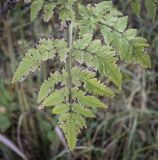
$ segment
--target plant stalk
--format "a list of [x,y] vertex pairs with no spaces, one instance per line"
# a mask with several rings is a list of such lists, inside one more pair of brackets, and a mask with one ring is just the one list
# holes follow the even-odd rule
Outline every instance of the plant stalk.
[[69,54],[68,52],[67,65],[68,80],[68,82],[67,82],[69,93],[69,97],[70,109],[70,113],[72,110],[72,105],[71,107],[72,101],[72,77],[71,73],[72,65],[72,44],[73,30],[73,24],[72,22],[68,22],[67,33],[68,48],[70,49]]

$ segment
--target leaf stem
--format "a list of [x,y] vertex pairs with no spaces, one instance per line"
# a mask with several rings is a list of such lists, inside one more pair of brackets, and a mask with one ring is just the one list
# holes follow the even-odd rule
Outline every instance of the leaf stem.
[[68,46],[70,50],[68,54],[67,63],[68,80],[67,85],[68,83],[69,97],[70,111],[71,113],[72,111],[72,105],[71,107],[72,101],[72,77],[71,73],[72,65],[72,42],[73,28],[73,24],[72,22],[68,22],[67,32],[67,36]]

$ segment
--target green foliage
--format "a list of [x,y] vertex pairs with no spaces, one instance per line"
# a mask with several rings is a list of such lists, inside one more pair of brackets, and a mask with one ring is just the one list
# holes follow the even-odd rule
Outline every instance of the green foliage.
[[86,108],[80,104],[74,104],[73,107],[75,113],[78,113],[82,115],[82,116],[89,117],[95,117],[95,116],[91,110]]
[[15,73],[12,82],[23,80],[22,79],[24,78],[32,72],[33,72],[40,67],[41,64],[49,59],[53,59],[56,55],[55,53],[58,53],[61,58],[61,61],[63,61],[67,58],[63,58],[63,53],[65,53],[65,56],[68,51],[66,44],[67,43],[62,41],[64,40],[55,40],[51,39],[45,40],[47,39],[41,39],[36,47],[29,50],[28,51],[25,55],[25,56],[19,66],[19,67]]
[[85,127],[86,127],[86,122],[83,118],[83,117],[78,114],[74,113],[68,113],[61,115],[61,117],[59,119],[59,124],[65,134],[66,140],[67,138],[68,145],[71,151],[75,148],[77,140],[77,136],[80,132],[81,129]]
[[138,16],[140,15],[141,5],[141,0],[132,0],[131,5],[132,3],[132,8],[135,14]]
[[153,1],[149,0],[144,0],[145,4],[145,6],[150,16],[154,21],[156,17],[156,14],[157,10],[156,3],[158,3],[158,1],[156,0],[151,0]]
[[[149,15],[152,19],[154,21],[156,17],[157,7],[157,5],[158,1],[156,0],[144,0],[144,3],[147,11]],[[141,4],[141,0],[133,0],[131,1],[132,7],[134,11],[137,16],[140,16]]]
[[48,94],[48,98],[47,96],[42,103],[42,106],[55,106],[61,103],[64,103],[66,97],[67,98],[68,97],[68,93],[66,88],[61,88],[63,89],[57,90],[53,92],[49,95]]
[[3,132],[10,127],[11,123],[11,122],[8,117],[4,114],[0,113],[0,131]]
[[84,93],[83,91],[79,90],[74,90],[73,93],[73,98],[83,105],[84,106],[88,107],[101,108],[107,108],[107,106],[98,99],[97,98],[93,96],[89,96]]
[[63,114],[69,111],[70,109],[70,105],[68,104],[63,104],[65,103],[61,104],[60,104],[53,108],[52,113],[55,114]]
[[43,8],[43,19],[46,23],[47,22],[51,19],[53,13],[54,7],[55,9],[55,4],[53,3],[51,4],[46,4]]
[[57,72],[53,73],[55,74],[51,74],[49,78],[47,79],[49,80],[45,80],[41,86],[38,96],[38,101],[39,103],[51,93],[54,89],[55,84],[60,83],[58,82],[62,82],[62,78],[63,78],[61,74]]
[[33,21],[37,16],[39,12],[43,6],[44,0],[36,0],[32,2],[31,9],[31,21]]
[[[51,19],[54,8],[59,8],[59,18],[62,22],[66,22],[68,34],[67,40],[61,39],[41,39],[36,47],[29,50],[23,59],[14,75],[12,82],[19,81],[40,67],[41,63],[58,56],[63,65],[63,67],[60,72],[51,73],[50,76],[41,86],[38,97],[38,102],[44,107],[52,107],[52,113],[59,115],[59,124],[64,133],[68,143],[70,150],[74,149],[76,145],[78,135],[82,128],[86,127],[85,117],[95,117],[92,108],[100,108],[104,109],[108,107],[96,96],[106,96],[110,97],[114,96],[113,91],[99,80],[96,76],[97,71],[100,75],[104,76],[114,83],[121,90],[122,79],[122,75],[118,65],[120,62],[125,63],[136,63],[141,65],[146,68],[150,68],[151,64],[149,56],[145,51],[145,49],[148,45],[146,39],[137,36],[137,29],[127,29],[128,17],[123,15],[112,5],[111,1],[106,1],[96,4],[83,5],[75,0],[60,0],[56,2],[50,2],[34,0],[31,7],[31,16],[32,20],[37,16],[40,10],[43,10],[43,17],[45,21],[49,21]],[[102,38],[96,38],[94,32],[98,31]],[[73,28],[77,33],[77,38],[73,34]],[[39,1],[37,8],[35,4]],[[72,22],[74,22],[74,27],[72,27]],[[77,7],[78,12],[74,10]]]
[[50,2],[43,0],[33,0],[31,7],[31,21],[33,21],[38,15],[40,11],[42,12],[42,16],[44,21],[47,22],[52,18],[53,14],[55,8],[58,8],[60,10],[59,15],[60,18],[63,22],[67,20],[71,20],[74,19],[75,15],[75,13],[72,9],[72,7],[76,0],[65,0],[51,1],[53,2],[49,1]]

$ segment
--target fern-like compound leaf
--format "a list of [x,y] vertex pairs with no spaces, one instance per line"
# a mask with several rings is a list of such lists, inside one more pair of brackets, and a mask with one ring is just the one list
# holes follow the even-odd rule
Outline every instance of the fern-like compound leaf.
[[147,9],[148,13],[152,19],[154,21],[156,17],[157,9],[157,5],[156,7],[157,1],[158,0],[151,0],[153,1],[149,0],[144,0],[146,9]]
[[69,47],[68,49],[67,44],[64,39],[60,39],[62,40],[54,40],[54,46],[60,58],[60,59],[62,62],[66,62],[67,56],[68,51],[69,53]]
[[118,18],[116,22],[113,27],[119,32],[124,32],[127,26],[128,17],[126,16],[124,17],[122,17]]
[[[87,22],[90,21],[91,26],[93,26],[93,27],[89,32],[86,28],[86,32],[92,33],[94,31],[93,30],[97,29],[99,23],[100,29],[100,31],[103,36],[104,40],[107,45],[112,45],[117,53],[119,54],[120,58],[126,62],[135,62],[142,65],[146,68],[150,67],[150,62],[146,63],[148,65],[146,66],[141,64],[142,63],[138,58],[137,58],[140,52],[141,52],[142,61],[144,60],[142,59],[149,59],[151,58],[147,58],[146,54],[145,49],[148,45],[145,39],[139,38],[141,37],[136,37],[137,30],[133,29],[130,29],[126,30],[127,24],[128,19],[127,16],[123,16],[117,9],[113,7],[111,2],[107,1],[108,2],[103,2],[99,3],[94,6],[88,5],[87,7],[83,6],[79,6],[78,8],[80,14],[83,19],[78,22],[79,27],[82,35],[84,34],[83,29],[83,27],[87,26]],[[94,40],[86,49],[90,52],[95,53],[99,48],[101,44],[98,40]],[[89,62],[87,58],[86,60],[85,58],[87,65],[93,66],[94,63],[91,62],[92,59],[91,56],[87,56],[89,57]],[[143,47],[139,50],[138,55],[135,55],[134,50],[139,46]],[[120,83],[115,81],[115,84],[120,87]],[[155,3],[151,3],[148,7],[154,4]],[[151,0],[146,0],[145,4],[146,3]],[[121,83],[121,76],[119,76],[120,81]],[[155,17],[153,13],[152,12],[153,16],[151,17]],[[94,19],[93,17],[95,17],[95,21]],[[117,70],[117,74],[119,73]]]
[[85,127],[86,127],[86,123],[82,116],[78,115],[80,114],[72,113],[66,113],[62,115],[59,119],[59,123],[60,127],[63,131],[67,140],[68,145],[71,151],[75,148],[77,141],[77,137],[81,130],[82,129]]
[[33,72],[38,68],[40,67],[41,63],[48,60],[49,59],[53,59],[53,56],[54,58],[56,52],[53,45],[53,41],[49,39],[49,40],[42,39],[39,43],[39,45],[35,48],[28,50],[28,51],[25,55],[25,56],[22,60],[14,75],[12,82],[13,84],[15,81],[19,81],[24,78],[32,72]]
[[37,16],[39,12],[42,8],[43,6],[44,0],[34,0],[31,6],[31,21],[33,21]]
[[137,34],[137,30],[135,29],[128,29],[123,33],[125,37],[129,40],[134,39],[135,38]]
[[151,68],[151,62],[150,58],[148,54],[138,50],[138,53],[136,49],[134,53],[136,53],[134,56],[135,61],[139,64],[143,66],[141,67],[147,68]]
[[[52,108],[52,113],[58,115],[59,119],[59,124],[65,135],[70,150],[72,150],[76,147],[77,138],[82,129],[86,127],[86,122],[84,118],[91,117],[95,117],[93,111],[97,108],[108,108],[97,96],[112,96],[114,95],[113,91],[100,81],[97,78],[97,73],[107,78],[120,88],[122,83],[122,75],[117,63],[137,63],[141,65],[145,68],[151,67],[150,58],[145,49],[148,45],[147,40],[137,36],[137,29],[127,29],[128,18],[125,16],[113,6],[111,1],[104,1],[100,3],[84,5],[85,3],[80,4],[80,2],[76,0],[59,0],[55,1],[33,0],[31,7],[31,20],[35,19],[40,11],[44,21],[48,22],[52,17],[53,11],[56,9],[58,16],[56,17],[60,19],[64,27],[68,27],[67,30],[69,35],[62,39],[41,39],[36,47],[29,50],[28,51],[20,64],[11,82],[20,81],[32,72],[39,68],[41,64],[49,59],[59,58],[60,62],[62,63],[60,72],[56,72],[50,75],[50,76],[41,86],[38,97],[38,101],[43,107],[47,106]],[[154,4],[149,2],[151,0],[145,0],[145,4],[148,11]],[[135,0],[136,12],[139,14],[140,7],[137,0]],[[155,20],[155,8],[149,13]],[[100,34],[93,34],[97,31]],[[79,14],[75,13],[78,9]],[[71,25],[75,23],[75,27]],[[101,35],[103,37],[98,39]]]
[[[84,61],[88,66],[96,68],[100,73],[105,75],[106,76],[113,82],[119,87],[117,88],[121,88],[122,80],[122,75],[119,68],[116,63],[117,61],[116,55],[116,51],[114,51],[112,47],[106,45],[102,45],[100,40],[93,40],[95,41],[91,41],[91,43],[84,49],[83,53],[79,50],[78,50],[80,53],[85,55],[85,57]],[[81,71],[80,75],[82,76],[79,77],[84,77],[84,75],[82,75],[84,72],[82,73]],[[74,54],[76,53],[75,51]]]
[[73,77],[72,79],[76,78],[75,79],[79,78],[78,79],[78,81],[80,81],[84,83],[85,90],[88,92],[98,96],[113,96],[114,94],[111,89],[107,87],[95,78],[94,79],[95,75],[94,72],[91,72],[87,70],[86,72],[86,70],[82,71],[80,68],[76,67],[74,67],[72,71],[72,75]]
[[63,89],[57,90],[53,92],[49,95],[48,94],[48,98],[47,96],[42,103],[42,106],[49,106],[47,107],[51,106],[55,106],[61,103],[64,103],[66,98],[68,97],[68,90],[65,88],[61,88]]
[[47,22],[51,19],[53,14],[53,10],[56,6],[55,3],[50,3],[52,4],[45,4],[43,8],[43,19],[46,23]]
[[63,76],[58,72],[53,73],[55,74],[51,74],[49,78],[47,79],[49,80],[45,80],[42,84],[38,95],[38,101],[39,103],[49,95],[54,89],[55,84],[60,83],[58,82],[62,82]]
[[39,69],[42,62],[49,60],[47,59],[52,59],[57,55],[54,53],[58,53],[59,56],[61,61],[63,62],[64,60],[64,63],[67,57],[67,53],[69,52],[68,46],[67,48],[67,43],[63,40],[62,39],[56,40],[51,39],[45,40],[47,39],[41,39],[39,42],[39,43],[36,48],[35,48],[28,50],[28,53],[26,53],[15,73],[13,78],[12,83],[16,82],[14,81],[19,81],[24,78],[32,72],[34,72],[38,67]]
[[92,34],[84,34],[83,37],[75,42],[74,41],[73,47],[76,49],[81,49],[81,50],[86,48],[90,43],[92,40]]
[[111,28],[110,30],[107,26],[105,26],[100,30],[102,31],[100,31],[103,36],[104,40],[107,45],[110,45],[111,41],[112,43],[113,37],[113,36],[111,32]]
[[95,116],[91,110],[86,108],[80,104],[76,103],[78,104],[74,104],[73,107],[75,113],[80,114],[85,117],[91,117],[89,118],[95,117]]
[[70,109],[70,105],[68,104],[62,103],[58,105],[53,108],[52,113],[55,114],[63,114],[69,111]]
[[78,91],[74,91],[73,95],[74,99],[77,99],[83,106],[87,107],[102,108],[109,108],[107,106],[98,99],[96,97],[92,96],[85,95],[84,92],[80,91],[82,90],[76,90]]
[[103,84],[99,82],[96,78],[92,79],[86,80],[83,82],[85,83],[85,87],[86,91],[95,95],[100,96],[114,96],[114,94],[111,90],[111,89],[107,87]]
[[132,6],[132,8],[134,12],[137,16],[140,16],[141,2],[141,0],[132,0],[131,4]]

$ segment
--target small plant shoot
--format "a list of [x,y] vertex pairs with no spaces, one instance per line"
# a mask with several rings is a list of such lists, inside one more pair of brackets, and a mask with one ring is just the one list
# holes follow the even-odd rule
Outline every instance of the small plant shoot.
[[[65,37],[61,39],[54,38],[46,39],[44,38],[40,39],[38,45],[34,48],[28,50],[16,71],[12,80],[12,84],[18,81],[21,81],[30,74],[40,68],[41,64],[50,59],[54,59],[57,55],[63,65],[62,70],[51,73],[49,78],[43,82],[40,88],[38,96],[38,103],[45,107],[52,107],[52,113],[58,115],[59,119],[59,125],[63,132],[67,141],[68,146],[71,151],[76,147],[77,138],[82,129],[87,127],[86,122],[86,118],[91,118],[95,117],[95,113],[93,111],[97,109],[106,109],[107,105],[102,102],[97,96],[102,96],[113,97],[114,94],[111,88],[103,83],[98,79],[96,73],[107,78],[119,89],[121,89],[122,79],[122,75],[118,63],[133,63],[138,64],[145,68],[149,68],[151,66],[150,57],[146,52],[145,48],[148,47],[147,40],[142,37],[137,36],[137,29],[127,29],[128,17],[124,15],[113,6],[112,1],[104,1],[99,3],[89,4],[82,3],[76,0],[60,0],[54,1],[32,0],[31,9],[31,20],[33,21],[39,14],[42,15],[44,21],[47,22],[52,18],[54,10],[58,9],[59,12],[58,17],[62,24],[66,24],[65,30],[67,33]],[[95,31],[99,32],[99,36],[95,36]],[[57,90],[55,85],[61,85]]]

